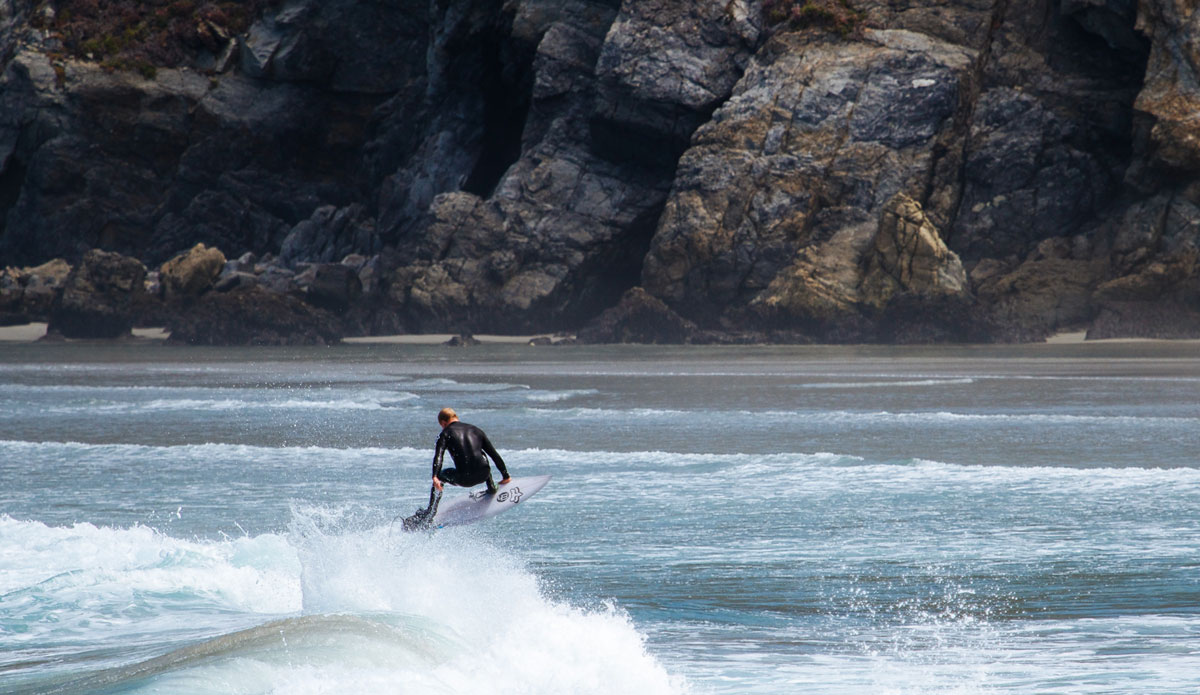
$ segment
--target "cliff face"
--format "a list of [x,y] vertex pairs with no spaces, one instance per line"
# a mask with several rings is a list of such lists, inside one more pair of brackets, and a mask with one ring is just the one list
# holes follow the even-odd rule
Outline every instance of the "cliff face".
[[0,265],[36,264],[60,255],[73,262],[94,246],[157,264],[201,241],[232,258],[249,251],[290,267],[362,254],[364,298],[357,325],[376,330],[524,331],[580,327],[638,285],[637,306],[663,312],[663,324],[708,336],[744,334],[807,340],[1037,340],[1055,330],[1089,327],[1095,337],[1200,335],[1200,94],[1193,10],[1164,0],[1001,0],[819,3],[749,0],[403,0],[391,3],[291,0],[271,5],[243,33],[226,35],[205,18],[206,41],[175,67],[125,72],[65,51],[52,3],[0,0]]

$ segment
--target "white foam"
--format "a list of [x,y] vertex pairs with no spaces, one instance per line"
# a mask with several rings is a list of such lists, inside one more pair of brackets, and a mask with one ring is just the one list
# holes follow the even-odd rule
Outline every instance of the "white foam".
[[[6,599],[6,620],[25,625],[19,636],[0,629],[0,644],[11,650],[25,643],[65,639],[69,633],[94,646],[126,649],[143,634],[168,645],[169,636],[209,631],[208,642],[176,643],[177,650],[139,666],[126,663],[103,677],[126,682],[124,692],[263,693],[405,693],[426,691],[476,693],[680,693],[687,687],[647,652],[643,636],[623,612],[613,607],[588,611],[547,598],[514,549],[497,548],[467,531],[409,535],[389,526],[355,529],[339,510],[299,510],[291,532],[209,542],[179,540],[142,526],[120,529],[81,524],[62,528],[0,516],[0,592]],[[263,624],[253,615],[311,616],[232,633],[221,631],[232,615],[243,624]]]

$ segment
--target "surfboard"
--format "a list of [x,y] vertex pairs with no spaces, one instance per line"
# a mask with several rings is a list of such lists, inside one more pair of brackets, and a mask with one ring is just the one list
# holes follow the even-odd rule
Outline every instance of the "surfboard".
[[[509,483],[499,484],[495,495],[490,495],[482,488],[467,495],[453,500],[445,500],[440,504],[432,522],[428,523],[424,528],[440,528],[467,524],[491,517],[511,509],[526,501],[545,486],[550,479],[551,475],[512,478]],[[406,523],[406,528],[417,528],[417,526]],[[447,490],[454,489],[450,486],[445,486]]]

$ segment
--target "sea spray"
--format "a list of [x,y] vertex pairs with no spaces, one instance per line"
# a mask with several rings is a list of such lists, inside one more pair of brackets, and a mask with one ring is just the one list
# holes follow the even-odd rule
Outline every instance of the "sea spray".
[[[7,653],[0,662],[16,692],[213,693],[407,693],[425,692],[558,693],[676,693],[686,690],[644,649],[644,638],[619,609],[582,610],[548,598],[513,546],[494,542],[470,530],[408,534],[364,507],[298,508],[287,533],[208,540],[181,540],[147,527],[114,528],[80,524],[62,528],[0,516],[0,557],[4,558],[1,635]],[[80,647],[55,659],[79,660],[86,675],[59,683],[36,679],[53,643],[75,633]]]
[[305,613],[370,616],[388,624],[425,648],[418,667],[391,676],[409,683],[427,681],[445,692],[600,693],[626,692],[670,693],[683,691],[683,682],[673,679],[644,649],[644,639],[624,613],[612,606],[586,611],[547,598],[536,576],[525,567],[515,544],[498,544],[467,528],[428,533],[404,533],[396,523],[347,531],[336,528],[339,510],[299,510],[291,528],[301,557]]

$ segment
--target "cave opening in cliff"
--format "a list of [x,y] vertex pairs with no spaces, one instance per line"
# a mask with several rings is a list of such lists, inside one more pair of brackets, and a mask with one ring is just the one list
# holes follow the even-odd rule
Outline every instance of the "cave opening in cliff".
[[9,213],[19,200],[26,176],[26,167],[13,155],[8,161],[7,165],[0,172],[0,255],[7,256],[8,262],[33,262],[39,259],[23,256],[15,252],[6,238],[7,225]]
[[1064,3],[1059,5],[1060,19],[1047,55],[1048,64],[1059,72],[1078,77],[1083,98],[1074,97],[1074,105],[1088,127],[1080,131],[1094,141],[1077,143],[1081,149],[1098,151],[1101,156],[1106,154],[1116,159],[1116,168],[1123,170],[1133,153],[1133,104],[1143,85],[1152,42],[1137,28],[1137,2],[1124,1],[1097,4],[1085,3]]
[[532,86],[528,70],[516,65],[506,71],[506,51],[500,40],[487,42],[483,50],[483,68],[480,87],[483,100],[482,144],[474,166],[463,186],[463,190],[485,198],[490,196],[507,170],[521,155],[522,137],[531,102]]
[[572,293],[572,311],[566,312],[561,318],[562,328],[577,327],[589,321],[605,310],[616,305],[627,291],[641,284],[643,266],[662,213],[663,205],[657,205],[639,215],[621,234],[619,240],[608,246],[606,252],[598,253],[579,269],[577,276],[581,279]]

